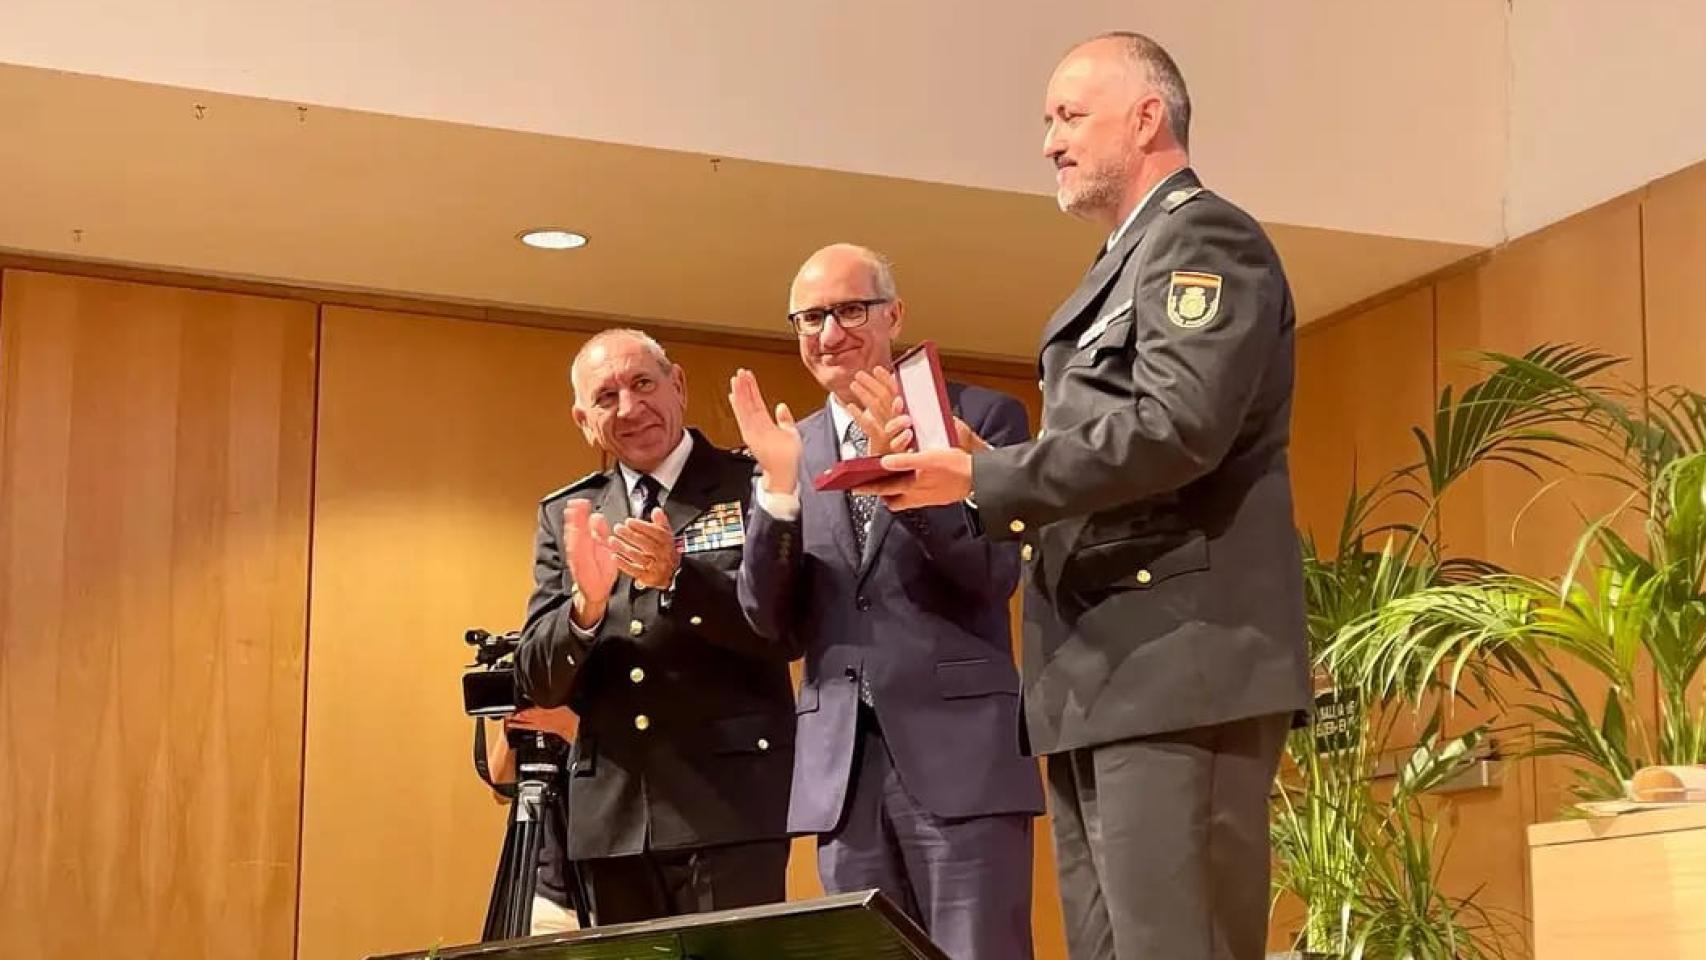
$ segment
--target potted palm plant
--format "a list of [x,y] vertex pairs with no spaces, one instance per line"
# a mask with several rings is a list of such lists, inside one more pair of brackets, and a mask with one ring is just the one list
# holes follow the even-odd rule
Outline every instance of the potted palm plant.
[[[1630,493],[1620,509],[1586,523],[1568,568],[1549,578],[1490,570],[1463,580],[1439,583],[1399,596],[1343,625],[1326,644],[1322,661],[1375,696],[1447,702],[1468,692],[1527,714],[1536,722],[1531,754],[1571,757],[1575,796],[1583,801],[1619,797],[1633,771],[1646,764],[1706,763],[1706,708],[1701,705],[1706,646],[1706,397],[1679,387],[1648,390],[1603,385],[1590,378],[1560,378],[1528,357],[1494,357],[1501,370],[1550,391],[1545,417],[1577,423],[1580,429],[1557,440],[1597,458]],[[1639,680],[1650,671],[1658,690],[1656,716],[1636,707]],[[1570,677],[1584,668],[1604,684],[1603,700],[1597,704]],[[1621,532],[1630,513],[1640,520],[1636,536]],[[1531,693],[1513,703],[1513,689]]]
[[[1568,441],[1560,426],[1577,419],[1584,399],[1579,387],[1616,364],[1613,359],[1591,351],[1548,345],[1519,358],[1497,358],[1493,372],[1458,395],[1443,389],[1429,430],[1417,429],[1418,462],[1380,477],[1366,490],[1351,490],[1336,542],[1325,553],[1306,535],[1304,562],[1309,635],[1319,660],[1318,678],[1332,707],[1356,706],[1292,734],[1272,810],[1276,900],[1289,893],[1305,907],[1296,945],[1316,956],[1477,960],[1503,956],[1516,924],[1468,895],[1449,894],[1438,879],[1448,848],[1428,810],[1426,792],[1470,763],[1489,738],[1484,725],[1450,738],[1441,736],[1440,688],[1417,690],[1379,683],[1358,665],[1329,655],[1346,632],[1409,598],[1499,573],[1478,559],[1446,556],[1436,534],[1439,501],[1458,480],[1485,464],[1506,464],[1533,472]],[[1375,518],[1393,512],[1405,519],[1382,523]],[[1397,771],[1390,779],[1379,776],[1390,765]]]

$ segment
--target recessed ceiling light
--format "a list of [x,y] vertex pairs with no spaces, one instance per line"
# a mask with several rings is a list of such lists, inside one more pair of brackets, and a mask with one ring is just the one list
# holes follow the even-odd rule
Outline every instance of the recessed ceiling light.
[[584,246],[588,241],[584,235],[560,229],[537,229],[524,232],[518,236],[521,242],[531,247],[549,250],[568,250]]

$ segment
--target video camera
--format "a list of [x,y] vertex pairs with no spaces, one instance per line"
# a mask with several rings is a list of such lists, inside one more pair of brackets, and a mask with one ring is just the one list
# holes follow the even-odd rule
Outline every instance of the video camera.
[[514,668],[514,654],[521,640],[519,631],[495,635],[486,630],[476,628],[465,631],[464,641],[475,648],[475,662],[466,669],[462,678],[463,697],[465,713],[472,717],[503,718],[534,705],[519,688]]

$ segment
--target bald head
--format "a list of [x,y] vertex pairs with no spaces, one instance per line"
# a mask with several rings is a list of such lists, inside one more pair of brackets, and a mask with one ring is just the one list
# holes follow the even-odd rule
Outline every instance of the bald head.
[[800,293],[803,287],[809,289],[825,277],[848,278],[866,277],[869,292],[868,298],[896,299],[896,292],[892,265],[886,257],[867,247],[849,243],[836,243],[822,248],[811,255],[800,268],[790,288],[790,312],[824,304],[807,304],[800,301]]
[[851,383],[857,372],[891,365],[893,344],[901,329],[905,308],[897,293],[892,267],[886,256],[856,244],[839,243],[822,248],[811,255],[799,269],[790,288],[789,314],[798,317],[804,312],[815,312],[814,323],[796,329],[803,363],[823,387],[845,402],[852,402]]
[[1108,59],[1124,68],[1130,81],[1135,84],[1134,94],[1140,95],[1147,91],[1159,96],[1165,107],[1165,118],[1170,133],[1181,149],[1188,150],[1191,113],[1191,103],[1184,79],[1175,61],[1161,45],[1145,35],[1127,31],[1110,31],[1082,43],[1068,54],[1086,51]]

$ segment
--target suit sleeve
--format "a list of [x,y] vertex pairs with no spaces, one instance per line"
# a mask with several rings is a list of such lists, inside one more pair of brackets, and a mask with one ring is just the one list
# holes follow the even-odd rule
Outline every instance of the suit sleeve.
[[536,704],[546,707],[564,706],[576,698],[579,670],[597,639],[573,628],[571,617],[571,596],[565,585],[568,580],[560,543],[558,525],[553,522],[545,505],[541,505],[534,554],[534,589],[529,601],[516,661],[521,690]]
[[791,520],[778,519],[762,508],[754,495],[754,504],[749,514],[747,535],[738,576],[738,598],[749,622],[757,633],[791,652],[794,659],[803,655],[803,645],[795,630],[794,601],[801,564],[801,521],[798,514]]
[[[1189,202],[1159,222],[1134,292],[1133,397],[1121,407],[1031,442],[977,455],[973,462],[974,495],[990,537],[1011,538],[1013,520],[1039,526],[1068,517],[1098,512],[1178,489],[1210,472],[1222,461],[1244,423],[1263,369],[1278,340],[1285,284],[1278,262],[1258,227],[1234,208],[1212,200]],[[1217,311],[1202,327],[1188,328],[1168,319],[1167,300],[1174,271],[1208,272],[1222,278]]]
[[[963,504],[899,512],[895,518],[912,531],[925,553],[939,570],[963,589],[975,594],[1005,598],[1012,595],[1021,574],[1018,543],[995,541],[984,537],[972,525]],[[1030,438],[1028,419],[1023,404],[1011,397],[1001,395],[978,422],[967,424],[982,438],[997,448],[1023,443]]]

